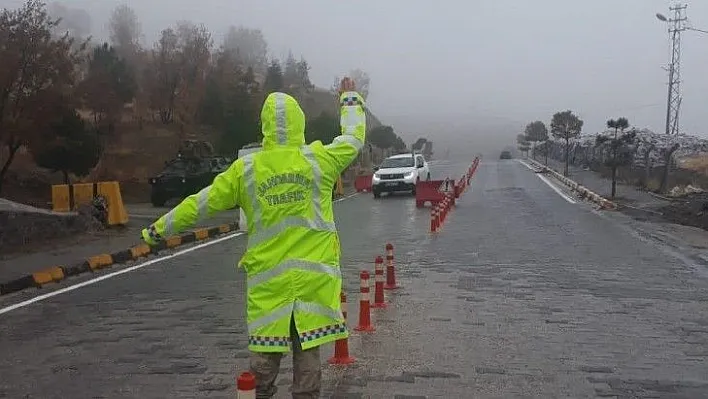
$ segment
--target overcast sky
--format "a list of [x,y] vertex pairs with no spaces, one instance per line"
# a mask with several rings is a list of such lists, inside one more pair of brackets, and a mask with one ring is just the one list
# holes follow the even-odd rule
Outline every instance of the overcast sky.
[[[310,61],[312,82],[322,87],[329,87],[334,77],[358,66],[371,75],[370,106],[383,121],[393,125],[408,138],[420,134],[456,134],[487,129],[505,131],[520,130],[529,120],[540,119],[547,122],[556,110],[573,109],[585,120],[585,132],[599,131],[609,117],[627,116],[634,125],[663,132],[667,86],[665,67],[669,54],[667,26],[655,18],[655,12],[668,13],[668,0],[450,0],[440,1],[418,0],[287,0],[127,0],[141,18],[146,43],[154,40],[160,30],[180,19],[207,24],[218,44],[230,24],[263,29],[273,55],[283,57],[289,49]],[[682,131],[708,137],[708,35],[688,31],[683,34],[683,78]],[[105,0],[64,0],[67,6],[85,8],[92,16],[94,35],[107,37],[107,18],[117,2]],[[689,0],[688,17],[696,28],[708,29],[708,0]],[[20,0],[0,0],[4,6],[18,6]]]

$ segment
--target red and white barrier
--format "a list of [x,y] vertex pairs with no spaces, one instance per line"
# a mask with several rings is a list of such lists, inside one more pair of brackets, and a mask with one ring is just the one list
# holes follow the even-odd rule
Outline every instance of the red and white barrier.
[[386,243],[386,259],[387,263],[386,270],[386,284],[384,285],[384,289],[389,290],[400,288],[399,287],[396,282],[394,262],[394,255],[393,251],[394,247],[391,243]]
[[[348,338],[343,338],[335,341],[335,349],[334,354],[328,361],[329,364],[338,365],[346,365],[354,363],[357,360],[349,354]],[[346,294],[343,290],[340,294],[341,306],[342,312],[346,324],[347,316],[347,298]]]
[[361,271],[360,276],[360,300],[359,323],[355,330],[361,332],[372,332],[376,330],[371,323],[370,300],[370,288],[369,281],[370,277],[368,271]]
[[256,381],[255,377],[252,373],[248,372],[243,372],[238,376],[237,381],[237,399],[256,399]]
[[358,192],[370,192],[372,188],[372,175],[362,175],[356,177],[354,183],[355,190]]
[[416,200],[416,207],[420,208],[424,207],[425,203],[430,202],[432,207],[443,199],[445,195],[443,191],[445,187],[445,180],[430,180],[428,181],[418,181],[416,184],[416,192],[415,196]]
[[387,306],[385,302],[384,287],[384,262],[383,257],[377,256],[375,260],[375,291],[373,308],[386,308]]

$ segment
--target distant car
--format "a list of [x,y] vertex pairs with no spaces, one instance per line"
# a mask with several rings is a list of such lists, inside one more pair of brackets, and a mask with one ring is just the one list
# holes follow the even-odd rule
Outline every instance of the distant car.
[[500,155],[500,159],[512,159],[512,156],[510,151],[502,151]]
[[375,198],[379,198],[382,193],[403,192],[410,192],[415,196],[416,188],[416,183],[421,180],[430,180],[430,170],[427,162],[422,154],[414,153],[407,153],[392,156],[385,159],[376,171],[372,177],[372,192]]

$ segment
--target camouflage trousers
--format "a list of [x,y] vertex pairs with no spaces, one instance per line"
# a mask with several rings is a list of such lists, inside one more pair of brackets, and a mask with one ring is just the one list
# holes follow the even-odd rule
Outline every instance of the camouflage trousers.
[[[292,395],[293,399],[315,399],[320,397],[321,381],[321,372],[320,351],[318,347],[307,350],[302,350],[297,332],[294,323],[294,319],[291,319],[291,337],[293,344],[293,372]],[[271,399],[277,391],[275,383],[284,353],[266,353],[252,352],[250,359],[250,370],[256,378],[256,399]]]

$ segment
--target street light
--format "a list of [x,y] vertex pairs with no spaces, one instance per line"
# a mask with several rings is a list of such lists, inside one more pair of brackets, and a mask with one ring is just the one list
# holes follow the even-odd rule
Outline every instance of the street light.
[[668,67],[668,74],[669,74],[666,123],[666,134],[677,133],[679,128],[679,112],[681,103],[680,80],[681,37],[682,32],[688,30],[708,34],[708,31],[694,28],[690,26],[685,11],[688,6],[682,3],[678,3],[668,8],[672,11],[672,15],[668,17],[661,13],[654,14],[658,20],[667,24],[671,43],[671,58]]

